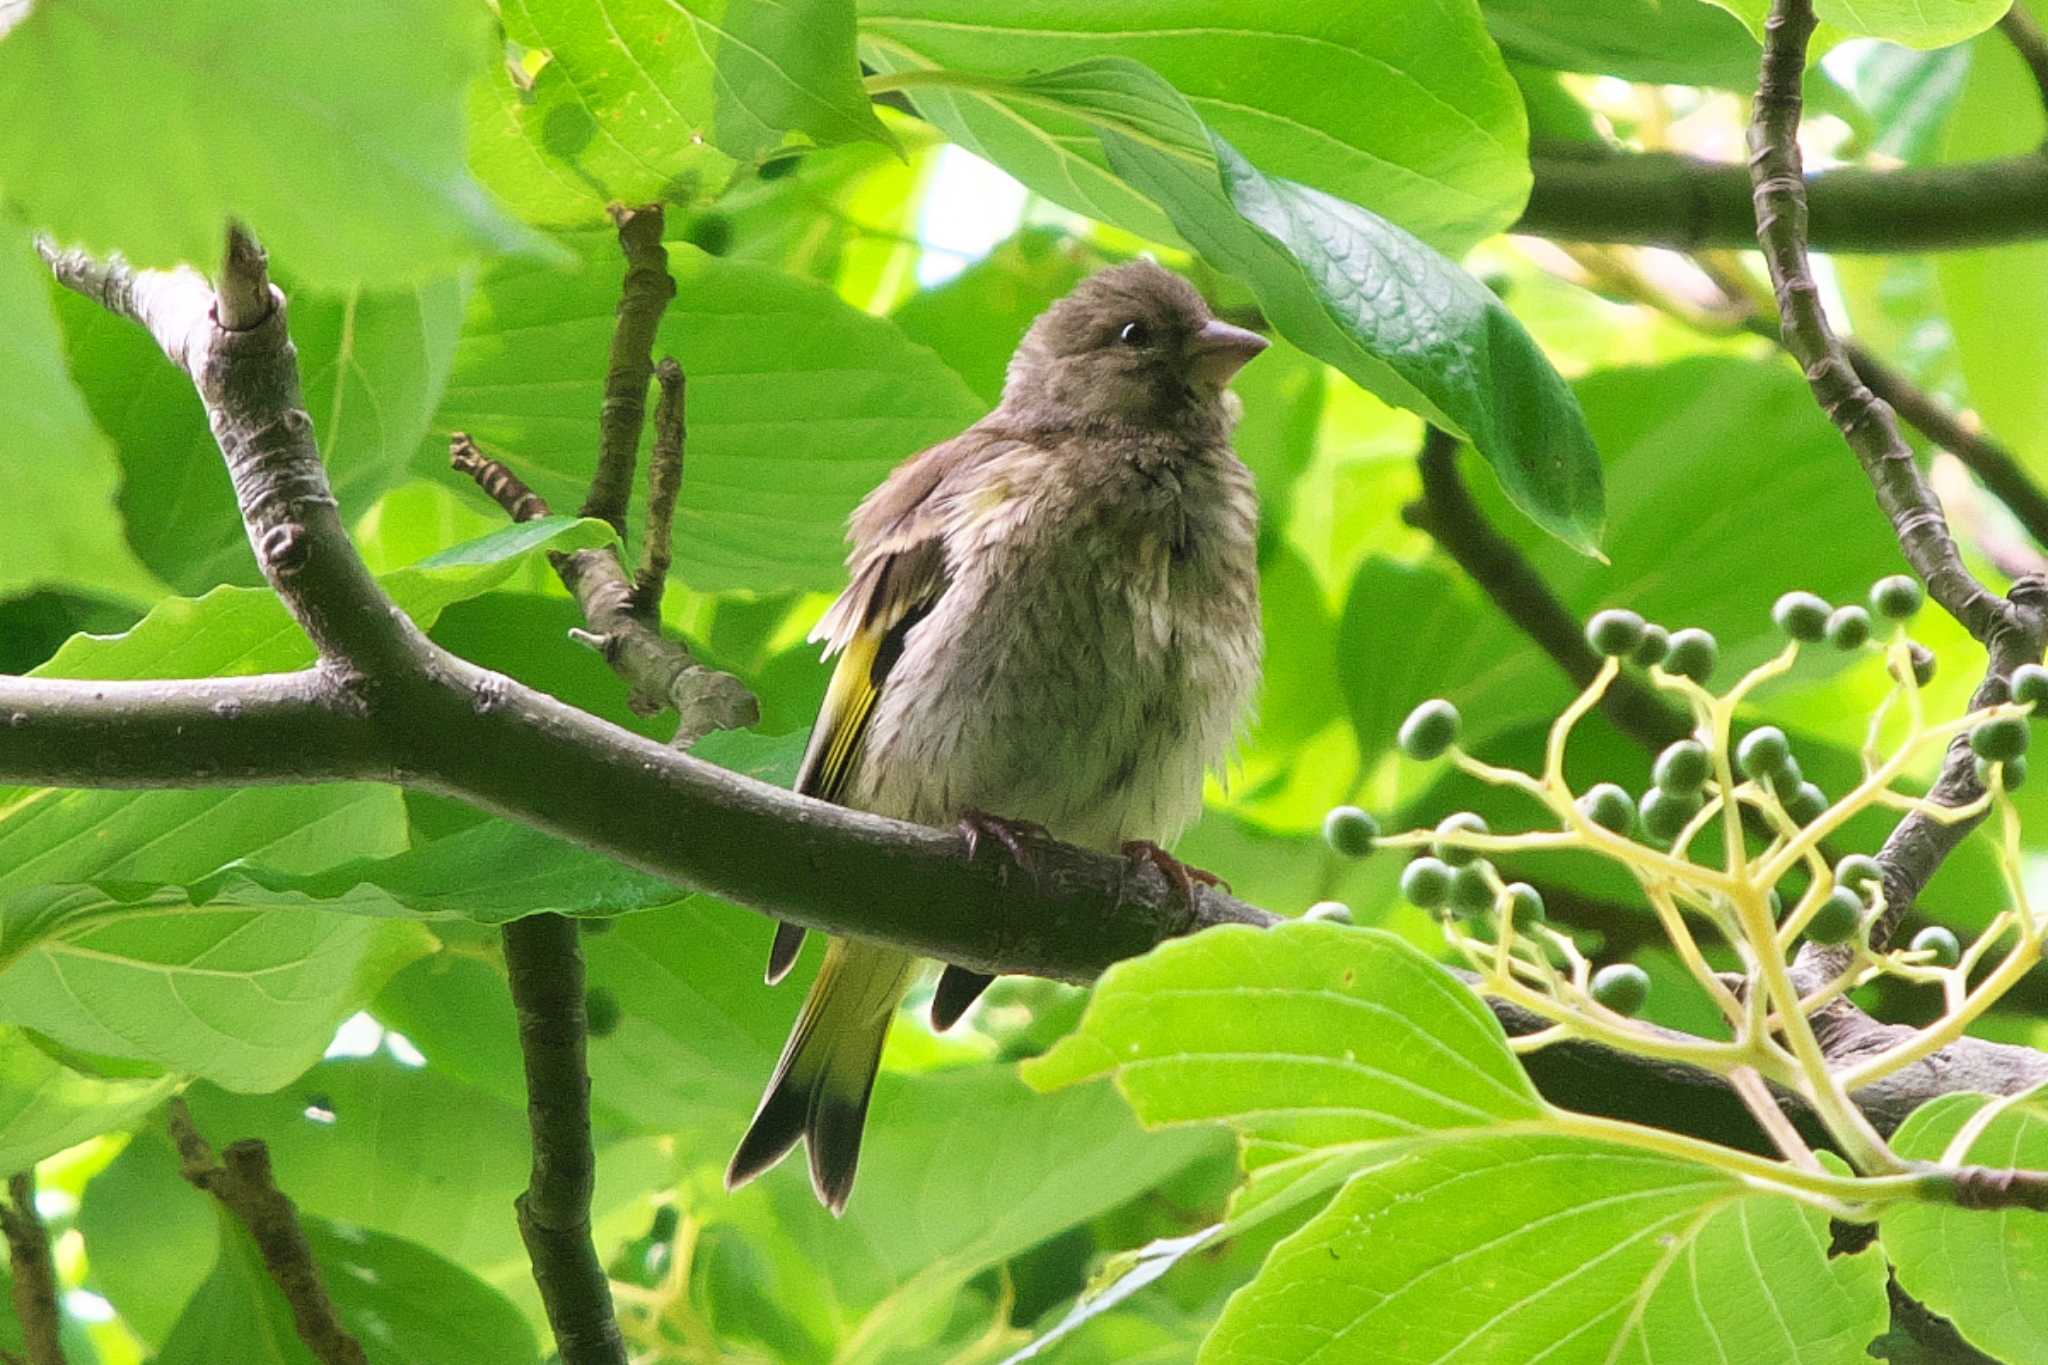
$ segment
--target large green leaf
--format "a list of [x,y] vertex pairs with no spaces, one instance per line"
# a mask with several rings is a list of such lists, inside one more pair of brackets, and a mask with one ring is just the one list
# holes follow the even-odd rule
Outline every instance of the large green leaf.
[[[1987,429],[2016,452],[2037,481],[2048,476],[2048,388],[2035,380],[2048,369],[2048,245],[2038,243],[1942,254],[1935,263],[1941,307],[1954,336],[1970,403],[1981,415]],[[1968,80],[1947,129],[1942,159],[1957,162],[2035,151],[2048,133],[2038,87],[2011,46],[1992,35],[1974,45]]]
[[[1527,193],[1526,128],[1518,97],[1471,0],[1434,0],[1420,14],[1401,0],[1306,0],[1286,6],[1247,6],[1227,0],[1144,0],[1107,6],[1084,0],[1057,0],[1002,12],[966,0],[860,0],[861,53],[883,73],[941,69],[1011,77],[1109,55],[1145,63],[1181,91],[1205,121],[1262,168],[1370,207],[1445,251],[1460,251],[1514,220]],[[953,137],[1064,206],[1156,238],[1165,227],[1157,211],[1118,182],[1072,117],[990,92],[916,86],[910,92],[918,107]]]
[[[58,298],[70,359],[94,417],[115,442],[123,474],[120,502],[130,542],[145,564],[183,593],[199,593],[223,581],[252,585],[262,582],[241,523],[227,471],[189,377],[166,361],[147,331],[66,290]],[[306,409],[312,416],[325,465],[345,516],[355,518],[403,477],[440,398],[463,312],[464,288],[457,280],[441,280],[412,289],[331,293],[295,290],[287,272],[278,272],[289,295],[291,331],[299,354]]]
[[[1817,0],[1813,8],[1822,25],[1810,47],[1817,54],[1843,37],[1875,37],[1914,48],[1931,49],[1962,41],[1994,25],[2010,7],[2012,0]],[[1703,0],[1738,17],[1761,42],[1771,0]]]
[[[371,1365],[425,1365],[429,1362],[487,1361],[494,1365],[539,1365],[540,1355],[533,1331],[512,1302],[465,1271],[415,1244],[363,1229],[303,1216],[301,1222],[342,1326],[359,1340]],[[220,1214],[219,1259],[156,1358],[157,1365],[318,1365],[296,1334],[291,1310],[242,1225],[224,1212]]]
[[1488,30],[1511,59],[1565,71],[1607,74],[1637,81],[1717,85],[1748,91],[1756,84],[1759,64],[1757,44],[1734,17],[1709,5],[1686,0],[1480,0]]
[[119,250],[139,265],[215,262],[231,217],[249,224],[302,278],[338,286],[364,281],[407,283],[440,276],[482,254],[545,248],[545,243],[492,209],[464,169],[464,91],[486,61],[488,19],[480,6],[395,0],[312,8],[287,0],[182,0],[141,10],[113,0],[36,4],[0,40],[0,182],[36,226],[100,251]]
[[[985,410],[957,376],[887,321],[858,313],[821,286],[748,265],[720,260],[679,244],[669,247],[679,293],[663,324],[656,349],[679,357],[688,377],[687,473],[675,529],[676,573],[696,589],[836,588],[842,582],[842,530],[847,513],[900,459],[956,434]],[[579,504],[595,459],[597,425],[621,268],[610,236],[583,238],[585,269],[572,277],[543,268],[501,270],[473,294],[462,347],[430,440],[418,456],[417,470],[448,481],[445,433],[464,429],[516,467],[534,488],[560,509]]]
[[[2037,1290],[2048,1278],[2048,1215],[2021,1209],[1970,1211],[1945,1205],[1912,1203],[1895,1206],[1880,1221],[1882,1241],[1904,1291],[1951,1321],[1970,1343],[2002,1360],[2030,1360],[2048,1357],[2048,1305]],[[2048,1168],[2048,1105],[2037,1096],[2007,1108],[1984,1126],[1960,1158],[1980,1166],[2037,1170]],[[1964,1126],[1995,1100],[1982,1094],[1943,1095],[1920,1108],[1899,1128],[1892,1145],[1903,1158],[1929,1161],[1941,1159]]]
[[116,1159],[87,1183],[76,1221],[87,1248],[90,1287],[114,1304],[124,1323],[153,1347],[162,1346],[195,1293],[208,1280],[219,1246],[218,1224],[206,1197],[187,1184],[180,1173],[180,1159],[163,1132],[154,1128],[136,1132]]
[[30,1168],[39,1161],[102,1132],[117,1128],[153,1108],[176,1085],[172,1077],[106,1077],[85,1075],[60,1062],[16,1028],[0,1027],[0,1170],[13,1171]]
[[1165,211],[1179,232],[1212,263],[1245,281],[1280,334],[1380,396],[1473,439],[1520,508],[1567,543],[1591,552],[1604,516],[1599,459],[1575,399],[1534,342],[1490,291],[1418,239],[1364,209],[1299,183],[1267,175],[1204,126],[1184,98],[1156,74],[1129,60],[1106,57],[1010,81],[972,80],[973,88],[1028,109],[1061,109],[1097,133],[1111,168]]
[[1200,1354],[1203,1363],[1368,1359],[1401,1365],[1469,1360],[1535,1361],[1568,1365],[1681,1360],[1733,1365],[1767,1361],[1798,1365],[1854,1365],[1887,1319],[1884,1261],[1874,1250],[1830,1259],[1825,1216],[1783,1196],[1755,1193],[1723,1172],[1679,1160],[1567,1138],[1480,1136],[1430,1147],[1361,1173],[1315,1218],[1276,1247],[1256,1279],[1234,1295]]
[[1094,263],[1084,245],[1050,229],[1029,229],[1014,236],[947,283],[915,294],[890,316],[912,341],[931,348],[966,382],[980,400],[992,408],[1000,399],[1010,358],[1029,325],[1042,312],[1086,277]]
[[1153,1125],[1223,1120],[1240,1130],[1249,1166],[1326,1148],[1537,1117],[1545,1108],[1507,1047],[1499,1024],[1478,997],[1440,967],[1388,933],[1299,921],[1270,931],[1228,926],[1166,944],[1144,957],[1116,965],[1102,979],[1078,1030],[1022,1071],[1030,1082],[1046,1089],[1111,1074],[1142,1120]]
[[472,97],[473,163],[484,183],[527,220],[559,227],[598,224],[607,202],[688,201],[716,196],[737,162],[757,162],[782,147],[791,130],[820,145],[865,140],[893,145],[860,87],[850,6],[825,0],[778,3],[774,0],[636,0],[513,0],[499,8],[507,38],[527,55],[516,76],[509,65],[489,75]]
[[48,298],[50,283],[25,230],[0,216],[0,316],[8,320],[0,330],[0,477],[8,492],[0,501],[0,598],[39,585],[109,593],[146,602],[162,591],[121,538],[113,506],[118,471],[111,451],[66,371],[59,334]]

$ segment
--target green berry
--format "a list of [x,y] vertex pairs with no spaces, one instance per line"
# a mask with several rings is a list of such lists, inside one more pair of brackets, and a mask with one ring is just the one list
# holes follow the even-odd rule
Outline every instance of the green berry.
[[1625,657],[1630,655],[1642,644],[1647,624],[1640,614],[1626,609],[1610,609],[1596,613],[1588,622],[1585,634],[1588,643],[1597,654],[1610,657]]
[[1303,914],[1303,920],[1349,924],[1354,922],[1350,908],[1343,901],[1327,900],[1312,904]]
[[1678,793],[1662,787],[1653,787],[1641,798],[1639,814],[1644,832],[1659,843],[1669,843],[1676,839],[1686,825],[1702,809],[1703,801],[1698,792]]
[[1831,607],[1825,600],[1810,592],[1794,591],[1782,595],[1773,606],[1772,615],[1775,625],[1790,639],[1806,643],[1816,642],[1824,638]]
[[1615,1013],[1625,1016],[1634,1016],[1644,1007],[1652,984],[1647,973],[1635,964],[1623,962],[1609,964],[1599,969],[1591,979],[1591,994],[1596,1002]]
[[1864,902],[1851,890],[1838,886],[1825,899],[1809,922],[1805,932],[1808,940],[1825,945],[1836,945],[1846,942],[1856,933],[1865,910]]
[[1636,814],[1634,802],[1623,788],[1613,783],[1600,783],[1587,791],[1580,799],[1579,807],[1589,821],[1616,834],[1626,835],[1633,826]]
[[1425,701],[1412,710],[1401,726],[1398,735],[1399,747],[1411,758],[1426,761],[1440,756],[1456,742],[1461,724],[1461,717],[1456,707],[1446,700],[1437,698]]
[[2010,681],[2011,698],[2014,702],[2023,704],[2032,703],[2036,708],[2033,714],[2037,717],[2048,719],[2048,709],[2040,704],[2048,701],[2048,669],[2036,664],[2027,664],[2015,669]]
[[1695,740],[1687,739],[1672,743],[1660,753],[1653,766],[1653,779],[1657,787],[1674,794],[1696,793],[1709,777],[1710,763],[1706,749]]
[[1803,781],[1788,795],[1781,795],[1780,799],[1787,812],[1796,823],[1804,825],[1818,818],[1827,810],[1829,802],[1824,792],[1815,784]]
[[1881,887],[1883,878],[1882,868],[1875,858],[1862,854],[1850,854],[1842,858],[1835,867],[1835,879],[1838,885],[1848,887],[1868,899],[1869,889]]
[[1372,852],[1380,832],[1379,823],[1370,813],[1356,806],[1340,804],[1329,812],[1322,827],[1325,840],[1334,851],[1349,858],[1364,858]]
[[1671,636],[1663,626],[1649,622],[1644,628],[1642,639],[1633,654],[1633,661],[1643,667],[1661,664],[1668,656]]
[[617,1028],[621,1017],[621,1009],[616,997],[609,989],[601,986],[594,986],[587,989],[585,1003],[588,1036],[595,1038],[609,1037]]
[[1804,775],[1796,758],[1788,753],[1782,764],[1770,774],[1770,785],[1783,802],[1789,800],[1805,782]]
[[1541,894],[1531,885],[1525,882],[1515,882],[1506,886],[1506,896],[1512,923],[1516,929],[1524,931],[1530,930],[1545,920],[1545,907]]
[[[2005,760],[1999,766],[2003,768],[2002,782],[2008,792],[2017,790],[2025,783],[2027,775],[2027,759],[2023,756]],[[1990,771],[1993,765],[1979,756],[1975,761],[1975,773],[1980,785],[1988,788],[1990,784]]]
[[1487,876],[1490,865],[1482,859],[1457,868],[1452,877],[1448,900],[1451,910],[1463,916],[1478,916],[1491,911],[1494,901],[1494,892]]
[[[1445,818],[1436,828],[1439,836],[1462,834],[1484,835],[1490,831],[1484,818],[1472,812],[1459,812]],[[1453,867],[1462,867],[1473,863],[1479,856],[1477,850],[1458,846],[1440,838],[1431,849],[1440,860]]]
[[1791,758],[1788,738],[1782,730],[1774,726],[1762,726],[1750,732],[1738,744],[1736,754],[1737,763],[1742,772],[1750,778],[1761,781],[1780,772]]
[[[1923,688],[1930,684],[1935,676],[1937,663],[1936,657],[1930,649],[1916,641],[1908,641],[1908,648],[1912,675],[1916,684]],[[1895,664],[1888,662],[1887,669],[1895,679],[1900,679],[1901,675]]]
[[1907,575],[1892,575],[1879,580],[1871,588],[1869,598],[1872,611],[1878,615],[1896,621],[1908,620],[1919,611],[1924,599],[1923,591],[1918,581]]
[[1670,673],[1687,677],[1697,683],[1704,684],[1713,671],[1718,659],[1718,642],[1710,632],[1697,628],[1688,628],[1673,633],[1670,638],[1670,647],[1663,666]]
[[1860,606],[1846,605],[1835,610],[1826,620],[1825,637],[1837,649],[1847,651],[1859,648],[1869,640],[1872,628],[1868,612]]
[[1953,967],[1960,961],[1961,947],[1957,937],[1949,930],[1940,926],[1929,926],[1917,932],[1910,943],[1910,948],[1917,952],[1927,952],[1931,954],[1931,965],[1943,967]]
[[1985,721],[1970,732],[1969,744],[1978,756],[1991,761],[2004,761],[2019,757],[2026,752],[2030,738],[2029,728],[2023,719],[2013,716],[2006,716]]
[[1400,885],[1403,896],[1418,907],[1431,910],[1441,908],[1449,898],[1454,873],[1451,867],[1435,857],[1424,856],[1411,861],[1402,873]]

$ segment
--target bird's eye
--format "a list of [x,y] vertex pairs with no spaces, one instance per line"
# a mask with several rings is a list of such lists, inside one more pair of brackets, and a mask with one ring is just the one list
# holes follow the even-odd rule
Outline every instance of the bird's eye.
[[1126,346],[1140,347],[1149,343],[1151,336],[1149,328],[1142,321],[1131,321],[1124,324],[1118,334],[1118,341]]

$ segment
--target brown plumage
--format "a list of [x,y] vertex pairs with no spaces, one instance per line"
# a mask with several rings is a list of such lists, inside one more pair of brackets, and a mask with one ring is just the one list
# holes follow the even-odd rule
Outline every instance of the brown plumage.
[[[1266,342],[1216,319],[1191,285],[1158,265],[1140,261],[1096,274],[1036,320],[1015,353],[1000,406],[964,433],[905,462],[852,515],[849,585],[813,633],[839,661],[798,778],[798,791],[851,806],[942,827],[979,814],[1039,824],[1066,841],[1112,852],[1135,840],[1167,844],[1199,816],[1203,771],[1224,761],[1259,674],[1255,501],[1251,477],[1228,444],[1237,404],[1223,386]],[[735,1187],[770,1167],[804,1138],[817,1195],[837,1213],[851,1192],[868,1101],[890,1020],[915,968],[914,958],[881,944],[835,939],[726,1177]],[[947,1026],[969,1006],[988,978],[949,967],[934,998],[934,1022]],[[767,979],[777,981],[795,960],[804,933],[782,925],[771,953]]]

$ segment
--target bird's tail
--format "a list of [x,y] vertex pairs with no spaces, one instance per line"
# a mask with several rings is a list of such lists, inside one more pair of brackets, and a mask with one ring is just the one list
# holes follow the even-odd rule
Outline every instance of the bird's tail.
[[889,1025],[916,964],[913,956],[865,942],[834,939],[776,1066],[756,1114],[734,1154],[726,1176],[727,1188],[736,1188],[776,1165],[802,1138],[806,1143],[813,1186],[820,1200],[835,1214],[843,1212],[853,1184],[870,1096]]

